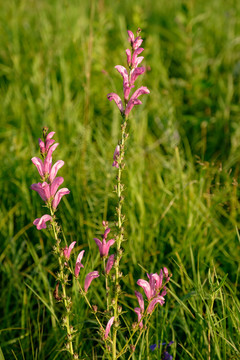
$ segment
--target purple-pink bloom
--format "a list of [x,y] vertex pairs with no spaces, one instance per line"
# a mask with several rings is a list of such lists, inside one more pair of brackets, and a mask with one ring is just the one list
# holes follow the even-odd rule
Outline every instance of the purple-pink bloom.
[[138,324],[140,328],[143,328],[143,323],[141,319],[142,319],[142,310],[139,308],[135,308],[134,310],[138,317]]
[[50,189],[51,198],[52,196],[53,198],[59,186],[63,183],[64,179],[63,177],[58,177],[54,179],[50,186],[51,191]]
[[108,256],[109,250],[111,246],[116,242],[114,241],[116,240],[112,239],[107,242],[106,243],[106,239],[104,237],[102,241],[97,238],[94,238],[94,240],[97,245],[99,249],[100,255],[101,257],[105,257]]
[[143,288],[143,289],[148,300],[150,300],[152,296],[152,291],[150,285],[146,280],[141,279],[140,278],[137,282],[138,285]]
[[90,272],[89,275],[88,273],[85,279],[84,287],[84,291],[87,292],[90,285],[93,279],[97,278],[98,276],[99,278],[99,274],[98,271],[92,271],[94,272]]
[[108,100],[110,101],[114,100],[119,109],[122,114],[124,113],[124,109],[121,98],[115,93],[109,93],[107,96]]
[[64,161],[60,160],[58,160],[52,167],[49,174],[49,181],[52,182],[56,176],[59,169],[64,165]]
[[131,50],[130,49],[126,49],[127,60],[128,66],[131,66]]
[[141,293],[137,291],[135,291],[135,294],[138,300],[140,308],[142,311],[143,313],[144,311],[144,302],[143,297]]
[[84,267],[82,263],[81,263],[83,256],[85,252],[85,250],[82,250],[79,254],[76,261],[75,270],[75,276],[78,277],[80,270],[80,269]]
[[145,57],[138,57],[138,55],[142,53],[144,50],[144,48],[139,48],[135,50],[132,57],[132,67],[135,68],[139,65],[144,58]]
[[48,221],[52,221],[52,217],[51,216],[46,214],[47,215],[44,215],[40,218],[35,219],[33,222],[33,223],[39,231],[40,230],[46,228],[46,222]]
[[32,190],[36,191],[45,202],[50,199],[51,195],[50,194],[50,187],[48,183],[46,182],[42,182],[44,183],[39,182],[39,183],[32,184],[31,187]]
[[133,45],[135,38],[133,33],[131,33],[133,32],[129,30],[127,31],[129,36],[128,40],[131,44],[131,47]]
[[42,177],[40,178],[44,178],[44,169],[42,160],[37,157],[33,157],[31,160],[36,167],[38,171],[40,176]]
[[114,263],[114,254],[110,255],[107,262],[105,271],[107,275],[109,274],[110,270],[111,270]]
[[134,50],[138,49],[141,45],[143,41],[139,35],[134,41],[132,45],[133,49]]
[[107,324],[104,337],[106,340],[108,336],[112,325],[113,325],[114,320],[114,316],[112,317],[111,317]]
[[59,190],[58,191],[55,195],[54,200],[53,198],[52,205],[53,209],[56,209],[60,201],[63,196],[70,193],[69,189],[65,188],[63,188]]
[[76,243],[76,241],[72,242],[69,246],[69,247],[67,246],[65,247],[63,252],[66,259],[69,260],[70,258],[71,251],[72,251]]
[[149,305],[147,311],[148,313],[152,313],[152,311],[153,311],[156,304],[159,303],[160,303],[161,307],[162,305],[163,307],[165,300],[163,296],[158,296],[152,300]]

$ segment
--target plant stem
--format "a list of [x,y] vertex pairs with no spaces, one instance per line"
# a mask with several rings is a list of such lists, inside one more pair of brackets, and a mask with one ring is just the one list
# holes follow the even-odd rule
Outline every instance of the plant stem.
[[106,260],[104,257],[103,262],[104,269],[105,279],[106,294],[107,310],[108,312],[109,310],[109,290],[108,281],[108,277],[106,273]]
[[57,255],[59,264],[59,282],[61,283],[62,291],[62,299],[66,311],[66,315],[64,319],[64,326],[66,327],[67,333],[67,342],[69,347],[68,351],[72,356],[73,359],[74,353],[72,340],[72,336],[73,332],[70,328],[70,319],[69,317],[71,309],[71,299],[67,298],[66,289],[66,282],[64,276],[64,261],[63,256],[61,253],[60,244],[61,240],[60,240],[58,235],[59,233],[59,228],[54,216],[54,212],[52,208],[50,208],[51,216],[53,217],[52,226],[56,242],[55,253]]
[[119,314],[118,307],[118,301],[120,290],[119,280],[120,276],[119,265],[122,253],[121,244],[124,238],[124,227],[123,229],[124,216],[122,213],[122,207],[124,199],[122,195],[123,190],[123,185],[121,181],[122,172],[125,165],[124,162],[124,153],[125,141],[127,138],[128,134],[126,134],[126,130],[127,122],[124,116],[123,118],[123,122],[121,126],[121,134],[120,151],[118,159],[117,159],[119,167],[118,166],[117,184],[117,188],[116,190],[118,199],[117,214],[117,222],[118,234],[116,239],[117,249],[116,259],[115,266],[115,285],[114,308],[114,316],[115,324],[113,330],[112,355],[112,359],[115,360],[117,359],[116,348],[117,331]]

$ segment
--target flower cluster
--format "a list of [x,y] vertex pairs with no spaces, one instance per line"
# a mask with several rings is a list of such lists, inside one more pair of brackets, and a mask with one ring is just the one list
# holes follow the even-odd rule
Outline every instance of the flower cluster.
[[[171,341],[167,344],[166,342],[162,343],[161,344],[159,340],[158,347],[159,348],[160,348],[160,344],[161,345],[166,347],[164,351],[163,352],[162,360],[172,360],[173,358],[173,356],[168,353],[167,348],[171,346],[174,342],[175,341]],[[150,349],[153,351],[157,348],[157,344],[152,344],[154,345],[150,345]]]
[[131,45],[131,49],[126,49],[127,60],[129,71],[123,66],[120,65],[114,66],[121,75],[123,79],[123,86],[125,109],[123,103],[119,95],[115,93],[109,93],[107,96],[110,101],[114,100],[120,111],[123,117],[128,118],[128,116],[133,107],[133,106],[142,104],[142,102],[138,99],[140,95],[149,94],[150,92],[147,87],[143,86],[136,90],[129,99],[131,89],[135,87],[134,83],[140,74],[141,76],[145,71],[145,67],[139,67],[139,65],[142,61],[144,57],[142,56],[137,56],[142,53],[144,49],[140,47],[143,41],[139,35],[142,30],[138,29],[136,39],[132,32],[128,30],[129,41]]
[[[147,274],[149,281],[141,279],[138,280],[137,283],[140,287],[142,287],[144,291],[148,301],[147,314],[151,314],[158,302],[162,307],[165,301],[164,297],[167,292],[166,286],[165,286],[170,279],[167,268],[165,267],[161,270],[159,276],[157,273],[151,274]],[[140,306],[134,309],[138,317],[138,324],[141,329],[143,327],[142,318],[144,314],[144,301],[143,297],[141,293],[135,290],[135,294],[138,300],[139,305]]]
[[[84,290],[86,294],[93,279],[99,277],[99,275],[98,271],[93,271],[86,275],[85,281],[84,284]],[[81,262],[85,252],[85,250],[82,250],[79,254],[76,261],[74,273],[76,278],[78,278],[80,271],[80,269],[84,267],[84,266]],[[63,254],[65,258],[66,262],[69,261],[71,253],[76,243],[76,241],[75,241],[70,244],[71,245],[65,247],[63,251]]]
[[[54,142],[56,141],[51,138],[54,136],[55,132],[51,132],[47,134],[48,129],[44,127],[43,134],[44,140],[39,139],[40,152],[43,158],[43,160],[37,157],[33,157],[31,160],[36,167],[38,171],[42,181],[31,185],[31,189],[37,192],[50,210],[52,215],[55,212],[60,201],[63,196],[70,193],[69,189],[65,188],[58,190],[59,186],[63,183],[64,179],[63,177],[56,177],[58,170],[64,165],[64,161],[58,160],[52,167],[52,155],[55,150],[59,144]],[[52,216],[44,214],[41,218],[35,219],[33,223],[37,228],[39,230],[46,228],[46,221],[52,221]]]

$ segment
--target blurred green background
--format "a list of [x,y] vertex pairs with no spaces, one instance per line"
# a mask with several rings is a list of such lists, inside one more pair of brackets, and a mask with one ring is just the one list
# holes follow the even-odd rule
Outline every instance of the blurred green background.
[[[68,359],[67,353],[59,352],[65,342],[64,333],[60,327],[61,307],[54,304],[53,293],[57,264],[52,252],[53,241],[47,231],[38,232],[31,222],[45,212],[39,195],[29,189],[31,184],[39,181],[37,171],[31,162],[32,156],[39,156],[38,141],[43,126],[48,126],[60,144],[54,155],[54,160],[63,159],[66,165],[59,171],[71,193],[62,200],[58,213],[67,243],[77,241],[74,259],[81,249],[85,249],[85,266],[81,276],[101,265],[94,237],[100,237],[102,220],[109,220],[113,233],[116,199],[113,189],[116,172],[111,166],[113,153],[119,138],[121,117],[115,104],[108,102],[106,95],[110,92],[122,93],[122,78],[113,67],[118,64],[126,66],[127,30],[142,29],[146,73],[136,85],[145,85],[151,90],[150,95],[142,97],[143,105],[134,108],[129,121],[129,138],[126,151],[125,191],[126,235],[122,265],[124,295],[121,304],[132,309],[137,306],[133,290],[138,290],[137,279],[146,277],[145,269],[149,272],[157,272],[166,265],[173,275],[165,306],[156,311],[149,333],[149,339],[143,338],[132,359],[161,359],[162,348],[149,353],[149,344],[174,340],[170,351],[174,359],[240,359],[239,249],[239,216],[240,104],[240,2],[232,0],[111,1],[13,0],[0,3],[0,149],[1,153],[0,192],[1,196],[0,217],[1,250],[0,359]],[[74,324],[78,331],[76,345],[81,359],[103,358],[95,321],[74,286],[72,294],[74,305]],[[89,291],[93,303],[98,303],[101,310],[105,309],[103,283],[99,278]],[[130,310],[127,316],[128,325],[136,320],[136,314]]]

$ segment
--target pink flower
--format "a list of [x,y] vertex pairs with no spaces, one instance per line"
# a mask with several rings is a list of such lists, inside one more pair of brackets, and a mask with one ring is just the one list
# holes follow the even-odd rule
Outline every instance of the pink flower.
[[141,63],[144,58],[145,57],[138,57],[138,55],[142,53],[144,50],[144,48],[139,48],[135,50],[132,57],[132,67],[135,68]]
[[66,259],[69,260],[70,258],[71,251],[72,251],[76,243],[76,241],[75,241],[71,243],[69,247],[67,245],[65,248],[63,252]]
[[98,276],[99,278],[99,274],[98,271],[92,271],[94,272],[90,272],[89,275],[88,273],[85,279],[84,287],[84,291],[87,292],[90,285],[93,279],[97,278]]
[[114,254],[110,255],[107,262],[105,271],[107,275],[108,275],[114,263]]
[[152,290],[149,283],[145,280],[141,279],[140,278],[137,282],[138,285],[143,288],[143,289],[148,300],[150,300],[152,296]]
[[143,297],[141,293],[137,291],[135,291],[135,294],[138,300],[140,308],[142,311],[143,313],[144,311],[144,302]]
[[52,206],[55,211],[60,201],[63,196],[70,193],[69,189],[65,188],[63,188],[59,190],[56,194],[52,202]]
[[114,316],[112,317],[111,317],[107,324],[104,337],[106,340],[108,336],[112,325],[113,325],[114,320]]
[[124,113],[124,109],[121,98],[115,93],[109,93],[107,96],[108,100],[110,101],[114,100],[119,109],[122,114]]
[[94,238],[94,240],[96,243],[98,247],[100,252],[100,256],[103,257],[104,257],[108,256],[109,250],[111,246],[115,243],[115,240],[112,239],[107,242],[106,243],[106,239],[104,237],[102,241],[97,238]]
[[83,256],[85,252],[85,250],[82,250],[79,254],[76,261],[75,270],[75,276],[78,277],[80,270],[80,269],[84,267],[82,263],[81,263]]
[[158,296],[152,300],[149,305],[147,311],[148,313],[152,313],[152,311],[153,311],[156,304],[159,303],[160,303],[161,307],[162,305],[163,307],[165,300],[163,296]]
[[129,68],[131,65],[131,50],[130,49],[126,49],[127,61]]
[[114,162],[112,164],[113,167],[119,168],[119,165],[117,160],[120,154],[120,147],[121,146],[117,145],[114,152],[113,158]]
[[149,94],[150,92],[147,87],[142,86],[134,92],[128,103],[126,107],[125,114],[125,115],[127,118],[134,105],[139,105],[143,103],[138,99],[137,98],[141,95],[145,94]]
[[58,160],[52,167],[49,174],[49,181],[52,182],[56,176],[59,169],[64,165],[64,161],[60,160]]
[[33,222],[33,223],[39,231],[40,230],[46,228],[46,222],[48,221],[52,221],[52,217],[51,216],[46,214],[47,215],[44,215],[40,218],[35,219]]
[[142,314],[143,316],[142,311],[140,308],[135,308],[134,310],[138,317],[138,324],[140,328],[143,328],[143,323],[141,319],[142,319]]
[[127,31],[129,36],[128,41],[130,42],[131,46],[133,45],[135,38],[133,33],[131,33],[133,32],[129,30]]
[[40,196],[45,202],[50,199],[51,196],[50,191],[50,187],[48,183],[46,182],[42,182],[44,183],[38,182],[40,183],[33,184],[31,185],[31,189],[37,192]]
[[59,186],[63,183],[64,179],[63,177],[58,177],[56,178],[55,178],[50,186],[50,191],[51,197],[55,197],[54,196]]

